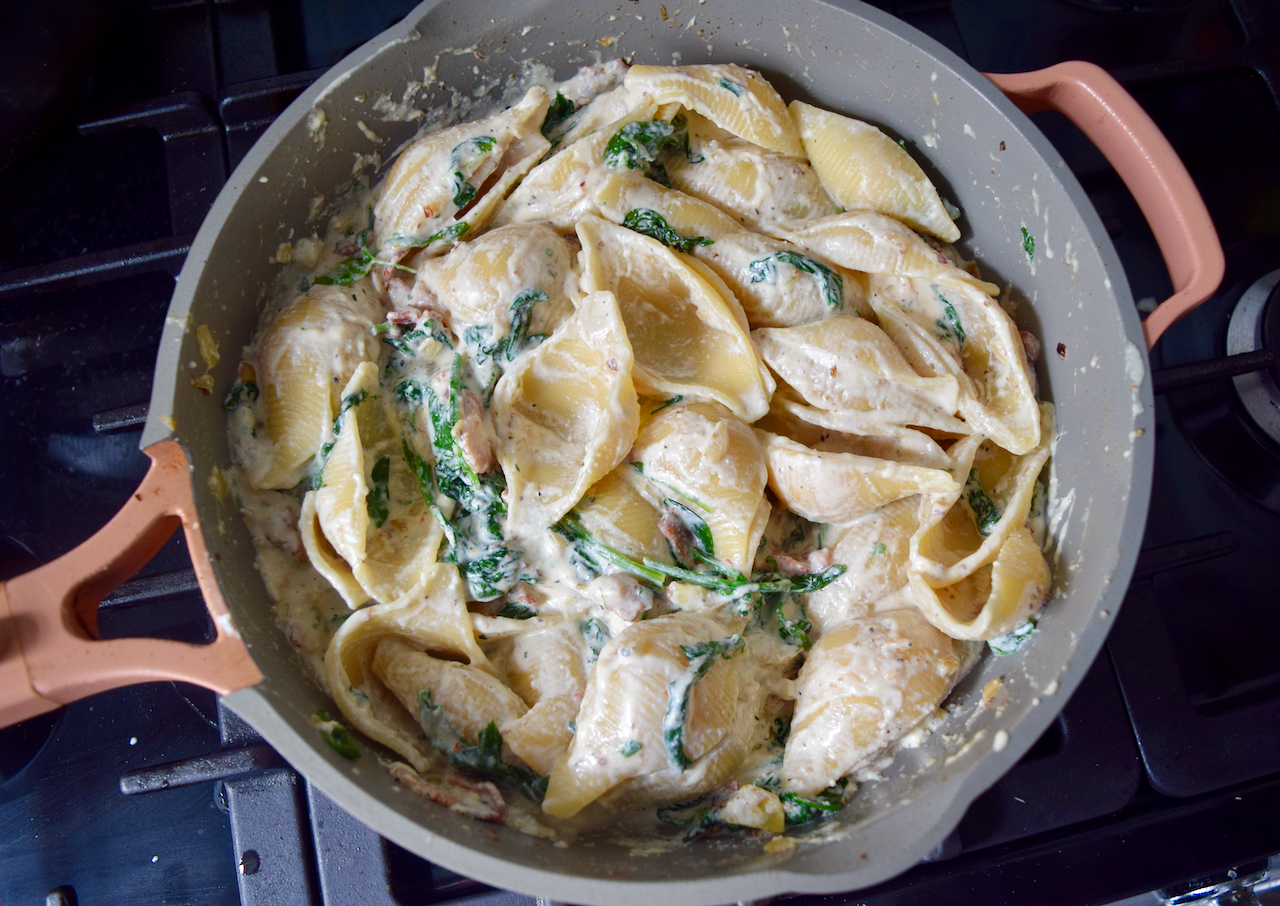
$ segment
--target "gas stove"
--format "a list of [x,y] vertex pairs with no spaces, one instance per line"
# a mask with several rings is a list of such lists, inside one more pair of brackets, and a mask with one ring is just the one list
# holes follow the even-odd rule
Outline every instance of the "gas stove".
[[[1261,0],[882,0],[876,3],[986,71],[1020,71],[1081,58],[1105,67],[1130,90],[1171,140],[1203,194],[1226,251],[1227,272],[1219,293],[1164,336],[1151,357],[1157,409],[1156,465],[1150,514],[1135,576],[1104,650],[1059,717],[1016,767],[973,804],[953,834],[919,866],[888,882],[856,893],[777,899],[791,904],[1146,904],[1190,902],[1252,883],[1262,902],[1280,902],[1263,873],[1280,867],[1280,612],[1271,570],[1280,550],[1280,60],[1280,6]],[[149,464],[137,446],[167,302],[194,232],[229,173],[273,118],[332,63],[409,11],[408,0],[136,0],[115,4],[75,0],[54,29],[38,10],[22,14],[0,47],[9,63],[46,51],[51,85],[32,93],[31,114],[0,130],[0,407],[8,427],[0,438],[0,577],[55,559],[102,526],[132,493]],[[403,906],[440,903],[534,904],[533,898],[495,890],[426,862],[367,830],[307,783],[208,691],[178,683],[156,683],[101,694],[0,732],[0,904]],[[1172,290],[1152,234],[1113,170],[1067,120],[1049,112],[1033,117],[1079,178],[1116,244],[1140,310],[1148,311]],[[179,533],[137,576],[101,602],[98,624],[104,637],[152,636],[200,643],[213,636]]]

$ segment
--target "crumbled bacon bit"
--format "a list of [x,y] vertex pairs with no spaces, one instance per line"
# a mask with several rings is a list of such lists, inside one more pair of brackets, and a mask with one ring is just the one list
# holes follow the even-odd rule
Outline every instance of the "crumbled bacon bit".
[[505,819],[505,803],[499,790],[492,782],[474,780],[456,771],[450,770],[441,778],[425,776],[403,762],[394,762],[386,768],[394,780],[412,791],[420,794],[462,815],[484,821],[500,823]]
[[832,549],[828,548],[809,550],[798,558],[783,554],[778,554],[775,558],[780,574],[788,576],[801,575],[807,575],[821,572],[832,565],[833,559]]
[[1041,345],[1038,339],[1032,333],[1020,329],[1019,334],[1021,338],[1025,354],[1029,364],[1034,365],[1039,359],[1041,352]]
[[670,544],[678,560],[686,563],[695,541],[692,532],[680,516],[672,509],[668,507],[665,511],[658,524],[659,530]]
[[508,592],[508,598],[526,606],[535,606],[542,603],[542,598],[532,586],[527,583],[519,582]]
[[463,416],[454,425],[451,433],[457,443],[461,456],[477,474],[484,474],[496,468],[497,464],[482,418],[483,408],[479,400],[473,392],[465,390],[460,394]]

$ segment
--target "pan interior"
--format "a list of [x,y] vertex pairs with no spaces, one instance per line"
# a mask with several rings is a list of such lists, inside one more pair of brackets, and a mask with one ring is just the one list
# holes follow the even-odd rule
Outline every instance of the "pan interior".
[[[530,0],[501,6],[451,2],[423,4],[396,28],[357,51],[295,102],[236,170],[198,236],[176,289],[164,340],[144,446],[173,434],[189,449],[205,537],[235,623],[266,678],[261,686],[228,699],[289,759],[354,814],[414,852],[485,881],[578,902],[635,902],[634,881],[664,881],[674,902],[717,902],[793,890],[839,890],[870,884],[906,869],[942,840],[972,800],[1034,743],[1090,664],[1120,603],[1145,516],[1153,431],[1139,327],[1119,261],[1085,195],[1046,140],[980,76],[923,35],[867,6],[810,2],[786,6],[723,0],[668,5]],[[862,118],[904,141],[943,195],[963,210],[961,250],[979,260],[985,278],[999,284],[1019,326],[1039,336],[1045,352],[1038,371],[1042,397],[1056,404],[1059,433],[1050,467],[1050,560],[1055,586],[1037,632],[1017,655],[985,658],[953,694],[951,714],[920,748],[903,751],[881,781],[866,784],[841,819],[808,832],[827,843],[769,855],[760,841],[723,839],[647,857],[605,844],[563,849],[501,826],[479,825],[417,798],[394,784],[371,755],[348,763],[324,746],[309,717],[329,702],[284,639],[253,563],[253,546],[233,503],[207,491],[213,468],[229,469],[223,399],[234,381],[239,349],[254,335],[263,303],[280,277],[276,248],[318,228],[315,215],[356,180],[385,167],[422,122],[402,119],[406,109],[459,110],[496,101],[533,62],[566,79],[580,65],[618,56],[649,64],[736,62],[758,69],[784,94]],[[197,393],[190,380],[203,370],[194,332],[203,323],[221,346],[212,395]],[[999,677],[1000,696],[984,708],[980,690]],[[746,879],[747,870],[768,866],[775,870]],[[1029,256],[1023,232],[1036,238]]]

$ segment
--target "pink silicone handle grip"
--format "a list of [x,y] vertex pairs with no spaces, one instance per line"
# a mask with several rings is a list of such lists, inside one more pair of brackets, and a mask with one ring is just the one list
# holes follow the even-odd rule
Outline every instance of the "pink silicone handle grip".
[[[258,683],[262,677],[235,629],[218,586],[200,530],[186,454],[175,441],[163,441],[144,450],[153,462],[139,489],[106,526],[74,550],[48,564],[0,585],[0,728],[18,722],[91,694],[138,682],[181,679],[224,693]],[[196,575],[218,635],[209,646],[161,640],[133,638],[104,641],[97,639],[96,609],[103,596],[131,576],[157,552],[180,522],[183,526]]]
[[1064,114],[1083,131],[1111,163],[1140,206],[1159,245],[1176,292],[1146,318],[1143,330],[1150,349],[1168,327],[1211,296],[1221,282],[1225,265],[1221,245],[1205,204],[1181,160],[1152,120],[1118,82],[1097,65],[1074,60],[1029,73],[984,74],[1026,114],[1051,108]]

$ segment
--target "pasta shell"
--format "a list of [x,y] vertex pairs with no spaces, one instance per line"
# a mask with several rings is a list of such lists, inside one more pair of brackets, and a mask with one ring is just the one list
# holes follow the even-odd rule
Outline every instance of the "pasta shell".
[[546,222],[561,230],[572,231],[576,222],[591,209],[591,193],[597,183],[612,174],[604,164],[604,152],[609,141],[618,130],[629,123],[651,120],[657,112],[657,104],[647,100],[607,127],[591,133],[562,148],[549,158],[533,167],[496,213],[493,220],[495,225],[518,223]]
[[946,469],[954,466],[950,458],[932,437],[919,430],[885,423],[874,413],[833,411],[805,405],[801,402],[779,394],[774,400],[774,410],[792,422],[799,421],[822,430],[818,437],[830,437],[832,432],[843,435],[839,445],[853,447],[847,452],[937,469]]
[[610,292],[588,293],[576,312],[551,338],[517,360],[496,385],[492,408],[499,458],[507,478],[511,525],[543,530],[564,516],[591,486],[621,462],[634,441],[639,423],[639,407],[632,379],[633,355],[617,302]]
[[910,540],[919,527],[920,499],[912,497],[896,501],[866,514],[849,525],[831,528],[832,558],[834,563],[846,566],[846,571],[827,586],[805,596],[805,612],[819,637],[835,626],[880,610],[914,607],[909,570]]
[[493,340],[500,340],[511,331],[511,305],[522,293],[541,292],[546,298],[533,306],[528,331],[531,336],[550,334],[574,309],[571,293],[576,290],[576,276],[573,271],[575,249],[568,240],[544,224],[520,224],[496,228],[458,246],[444,256],[423,262],[417,280],[423,288],[435,294],[447,309],[454,334],[461,337],[468,326],[492,325]]
[[998,287],[980,280],[956,266],[903,224],[888,215],[863,211],[851,211],[805,222],[776,223],[766,226],[769,233],[852,270],[868,273],[907,277],[940,278],[973,286],[988,294],[998,293]]
[[433,705],[441,708],[449,724],[467,744],[474,745],[481,731],[492,721],[500,731],[525,714],[528,709],[517,695],[491,674],[472,666],[431,656],[399,638],[389,636],[378,641],[370,660],[371,671],[399,701],[407,713],[417,716],[422,705],[421,692],[429,693]]
[[915,373],[889,337],[880,328],[862,318],[836,317],[797,327],[760,329],[751,334],[762,356],[775,373],[810,404],[834,412],[864,413],[887,424],[922,426],[963,434],[970,429],[954,416],[959,408],[959,382],[952,376],[922,377]]
[[805,797],[817,794],[845,776],[869,763],[880,750],[918,723],[940,703],[958,678],[961,660],[954,642],[913,610],[899,610],[857,619],[824,633],[810,651],[797,680],[797,699],[782,766],[782,788]]
[[717,401],[748,422],[765,414],[774,386],[747,335],[745,315],[723,282],[703,265],[668,249],[656,240],[589,215],[577,223],[578,234],[583,246],[584,270],[581,282],[584,291],[608,290],[616,295],[635,356],[635,380],[638,391],[659,398],[681,395]]
[[317,516],[314,490],[304,495],[299,518],[299,530],[305,552],[311,565],[338,593],[349,608],[355,610],[369,600],[369,595],[355,577],[352,566],[333,547],[324,533]]
[[[957,482],[953,493],[935,495],[911,546],[912,573],[923,576],[935,588],[954,584],[994,560],[1010,535],[1025,524],[1035,490],[1035,481],[1049,457],[1048,438],[1053,432],[1049,429],[1039,447],[1021,457],[1012,455],[976,434],[957,442],[950,450]],[[1053,416],[1050,404],[1041,404],[1044,419],[1051,427]]]
[[628,117],[637,110],[652,105],[652,101],[638,97],[623,85],[595,97],[582,109],[576,112],[565,125],[569,128],[556,140],[558,145],[567,147],[580,139],[597,132]]
[[586,685],[586,647],[582,634],[572,622],[565,622],[548,629],[525,633],[506,642],[503,651],[507,682],[530,707],[528,713],[504,728],[504,739],[513,752],[542,775],[547,775],[568,750],[573,738],[573,723],[577,716]]
[[422,496],[417,477],[399,450],[392,448],[388,457],[387,510],[382,524],[369,526],[364,560],[353,572],[368,596],[383,603],[407,596],[416,596],[426,581],[441,545],[443,531]]
[[841,523],[851,521],[872,510],[897,500],[923,493],[947,493],[957,486],[949,472],[845,453],[818,452],[784,437],[759,432],[764,446],[769,475],[769,486],[787,509],[811,521],[822,523]]
[[974,431],[986,435],[1013,453],[1025,453],[1039,445],[1041,433],[1039,413],[1023,344],[1016,325],[998,302],[969,284],[947,280],[927,281],[872,277],[872,304],[878,314],[883,313],[882,323],[901,348],[908,350],[925,373],[944,374],[960,369],[967,379],[963,382],[959,410]]
[[714,205],[732,216],[740,223],[754,229],[769,222],[804,220],[836,214],[840,209],[827,193],[817,173],[805,161],[769,150],[737,138],[696,142],[690,127],[690,154],[671,154],[664,163],[673,188]]
[[913,572],[910,577],[912,589],[921,612],[931,623],[955,639],[988,640],[1007,634],[1036,614],[1048,596],[1051,581],[1047,563],[1029,528],[1024,523],[1011,531],[993,562],[978,569],[956,583],[936,587],[922,575]]
[[794,157],[803,157],[804,151],[795,125],[788,112],[784,101],[767,81],[757,73],[732,64],[712,64],[682,67],[632,66],[625,79],[625,85],[633,94],[651,98],[658,104],[677,103],[700,114],[727,131],[756,145]]
[[577,508],[580,521],[585,529],[605,544],[639,561],[648,558],[661,561],[670,561],[670,554],[667,543],[658,526],[662,513],[635,489],[627,473],[634,475],[634,469],[624,462],[605,476],[589,489]]
[[341,402],[341,392],[361,362],[377,360],[378,348],[370,328],[382,318],[383,307],[364,281],[351,287],[317,286],[290,303],[264,332],[252,357],[261,392],[269,446],[253,448],[259,453],[242,464],[252,487],[283,489],[293,487],[306,476],[307,466],[326,439]]
[[[551,772],[543,810],[555,817],[568,818],[622,782],[645,775],[663,773],[679,775],[685,772],[673,764],[664,739],[664,719],[669,709],[669,688],[692,668],[687,650],[733,637],[732,628],[705,614],[679,613],[632,624],[603,647],[587,685],[571,748]],[[684,750],[696,763],[724,739],[736,714],[738,677],[732,661],[742,642],[724,647],[729,659],[720,656],[692,686],[689,711],[678,723],[699,755]]]
[[642,492],[656,505],[663,506],[666,499],[675,499],[708,524],[714,544],[714,554],[741,572],[748,572],[769,515],[769,505],[763,493],[767,477],[766,459],[753,429],[712,403],[677,404],[662,410],[641,429],[632,454],[646,478]]
[[936,190],[923,171],[906,150],[873,125],[792,100],[789,109],[796,123],[806,153],[822,183],[845,209],[874,211],[892,216],[919,230],[933,234],[948,242],[955,242],[961,234],[948,215]]
[[593,196],[598,214],[614,223],[635,228],[634,224],[645,223],[643,232],[685,252],[707,265],[725,284],[740,303],[751,326],[786,326],[818,320],[840,311],[870,315],[865,278],[782,241],[740,228],[729,216],[708,203],[641,177],[616,175],[602,181]]
[[[534,85],[517,105],[487,118],[431,133],[414,142],[401,152],[380,186],[373,208],[375,232],[380,256],[394,261],[412,248],[426,247],[428,254],[441,252],[469,232],[474,233],[487,221],[517,179],[531,168],[550,145],[538,132],[549,103],[544,87]],[[464,222],[467,228],[454,228]]]
[[359,730],[404,757],[416,770],[424,771],[444,761],[428,744],[418,720],[418,709],[409,712],[373,669],[372,660],[379,643],[387,638],[399,639],[417,650],[469,665],[485,672],[495,672],[475,640],[465,605],[463,583],[455,566],[451,564],[433,566],[420,596],[363,608],[352,613],[333,636],[324,660],[326,688],[346,718]]

